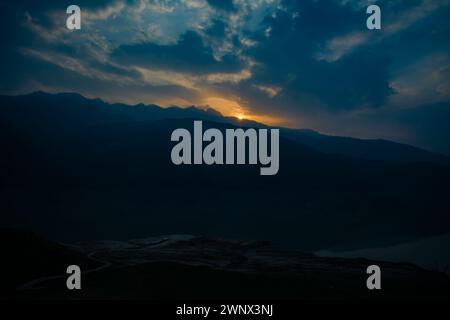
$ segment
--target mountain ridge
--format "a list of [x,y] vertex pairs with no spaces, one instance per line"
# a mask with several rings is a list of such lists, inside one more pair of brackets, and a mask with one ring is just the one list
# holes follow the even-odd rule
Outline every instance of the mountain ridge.
[[[191,106],[184,108],[177,106],[164,108],[155,104],[146,104],[140,103],[133,105],[121,103],[109,103],[97,98],[91,99],[77,93],[62,93],[52,94],[41,91],[37,91],[26,95],[8,96],[0,95],[0,101],[3,107],[0,111],[5,116],[4,106],[10,103],[35,103],[40,102],[52,104],[59,103],[66,106],[90,107],[99,114],[95,116],[92,112],[84,115],[85,119],[78,119],[86,122],[90,116],[97,119],[93,124],[109,122],[122,122],[129,121],[138,122],[185,118],[200,120],[205,120],[222,123],[226,123],[239,127],[269,128],[273,127],[251,120],[224,116],[212,107],[205,109],[195,106]],[[310,129],[295,129],[280,127],[281,134],[290,139],[313,148],[322,153],[370,160],[406,163],[428,162],[439,164],[450,165],[450,156],[430,151],[410,145],[383,139],[364,139],[351,137],[327,135]]]

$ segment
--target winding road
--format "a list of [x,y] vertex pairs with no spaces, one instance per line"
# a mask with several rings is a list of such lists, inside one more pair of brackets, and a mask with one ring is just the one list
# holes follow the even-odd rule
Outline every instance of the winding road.
[[[63,275],[49,276],[36,279],[30,281],[18,286],[16,289],[17,291],[30,290],[34,290],[43,288],[45,287],[37,287],[37,285],[51,280],[62,279],[67,277],[69,275],[65,274]],[[102,263],[102,265],[98,267],[86,270],[87,271],[82,271],[83,276],[84,275],[102,270],[107,268],[111,266],[111,262],[94,257],[96,251],[93,251],[86,256],[93,261],[97,262]]]

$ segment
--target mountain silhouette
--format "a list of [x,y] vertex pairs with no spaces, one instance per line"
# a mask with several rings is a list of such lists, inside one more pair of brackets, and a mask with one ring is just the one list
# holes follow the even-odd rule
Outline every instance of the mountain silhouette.
[[409,146],[387,141],[332,137],[304,130],[282,129],[280,141],[280,172],[274,176],[259,176],[259,166],[174,166],[170,160],[171,132],[177,128],[192,128],[194,120],[203,120],[203,128],[265,127],[257,123],[224,117],[215,111],[196,108],[161,108],[155,105],[138,105],[110,104],[97,99],[87,99],[77,94],[50,94],[39,92],[27,96],[0,96],[0,143],[4,155],[0,159],[3,225],[37,231],[52,239],[73,240],[104,239],[122,239],[161,234],[198,234],[208,236],[247,239],[265,239],[309,250],[340,248],[359,248],[389,244],[450,232],[450,178],[450,168],[447,157]]

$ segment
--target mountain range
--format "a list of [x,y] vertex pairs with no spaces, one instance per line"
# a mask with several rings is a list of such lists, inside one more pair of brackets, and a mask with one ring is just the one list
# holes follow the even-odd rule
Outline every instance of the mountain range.
[[450,232],[450,162],[448,156],[385,140],[368,140],[324,135],[310,130],[281,128],[279,173],[272,177],[259,177],[257,166],[174,166],[170,160],[170,134],[176,128],[191,128],[194,120],[203,120],[204,127],[223,129],[231,127],[266,127],[259,123],[224,116],[212,109],[170,107],[162,108],[155,105],[140,105],[111,104],[72,93],[52,94],[37,92],[20,96],[0,96],[0,143],[3,155],[0,160],[3,224],[9,227],[27,228],[56,240],[121,239],[161,234],[189,234],[246,239],[264,239],[295,246],[306,251],[338,248],[353,249],[397,243]]

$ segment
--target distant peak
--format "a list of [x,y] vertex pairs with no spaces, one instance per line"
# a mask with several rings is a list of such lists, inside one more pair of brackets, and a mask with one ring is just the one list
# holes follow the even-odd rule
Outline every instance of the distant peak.
[[210,107],[209,107],[205,109],[205,112],[219,117],[223,117],[223,115],[218,111]]

